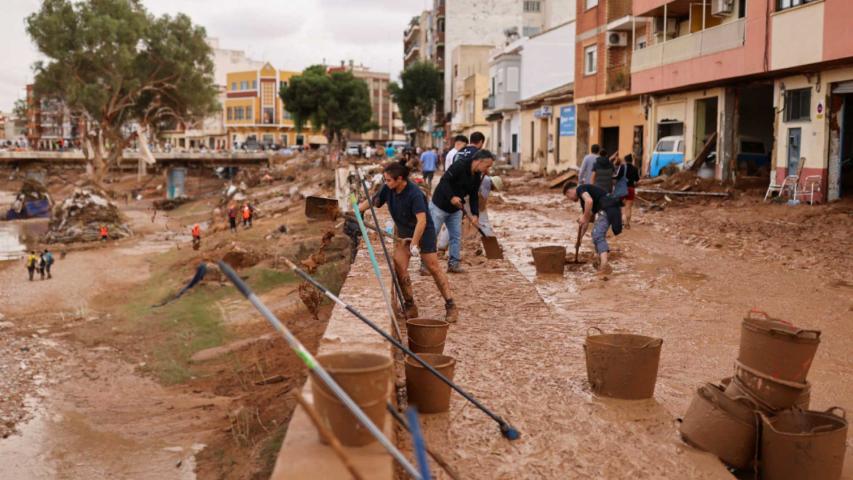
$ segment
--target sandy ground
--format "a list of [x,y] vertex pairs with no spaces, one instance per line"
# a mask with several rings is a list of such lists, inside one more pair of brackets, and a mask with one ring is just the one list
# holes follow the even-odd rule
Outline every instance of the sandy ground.
[[[502,205],[493,205],[492,220],[510,260],[469,266],[469,273],[450,277],[464,318],[451,328],[446,350],[458,360],[455,379],[522,431],[522,439],[511,443],[501,438],[495,423],[454,394],[450,413],[426,418],[429,443],[443,453],[465,478],[732,478],[716,459],[682,444],[677,434],[678,422],[698,385],[731,376],[737,354],[740,320],[754,306],[806,328],[822,329],[823,339],[810,374],[813,409],[853,405],[853,375],[850,348],[853,336],[847,321],[853,308],[849,268],[824,256],[818,246],[807,255],[803,264],[781,265],[772,259],[774,237],[756,249],[716,247],[722,234],[731,242],[749,242],[757,233],[737,230],[730,211],[717,209],[717,221],[729,223],[729,229],[713,225],[714,218],[695,206],[676,211],[635,215],[634,227],[613,242],[615,272],[606,282],[597,278],[590,264],[556,278],[536,278],[530,248],[553,243],[573,248],[578,207],[566,208],[558,194],[506,196]],[[632,402],[596,398],[588,388],[582,345],[588,328],[594,325],[607,332],[626,331],[664,338],[655,398],[651,400]],[[440,315],[438,298],[430,279],[414,275],[423,315]],[[823,223],[822,239],[846,241],[851,223]],[[771,207],[755,216],[784,225],[786,212]],[[844,478],[853,478],[853,454],[848,447]],[[580,254],[589,259],[591,245],[587,238]],[[777,259],[797,253],[780,246]],[[704,217],[696,228],[696,216]]]

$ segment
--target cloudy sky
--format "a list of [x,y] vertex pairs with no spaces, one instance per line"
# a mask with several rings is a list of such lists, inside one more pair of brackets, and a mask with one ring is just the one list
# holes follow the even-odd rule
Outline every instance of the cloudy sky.
[[[300,70],[308,65],[324,61],[334,65],[343,59],[352,59],[378,71],[390,72],[395,77],[402,68],[402,34],[411,18],[432,4],[432,0],[157,0],[142,0],[150,12],[157,14],[185,12],[197,23],[205,27],[210,36],[219,38],[221,48],[245,50],[253,59],[269,61],[278,68]],[[39,56],[25,32],[24,19],[39,8],[40,0],[0,0],[2,11],[0,15],[0,42],[3,46],[0,67],[0,111],[9,111],[16,99],[25,96],[24,86],[32,80],[31,65]]]

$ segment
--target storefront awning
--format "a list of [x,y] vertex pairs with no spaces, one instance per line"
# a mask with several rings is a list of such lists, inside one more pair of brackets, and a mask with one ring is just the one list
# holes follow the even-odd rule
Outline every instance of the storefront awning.
[[840,83],[833,89],[832,94],[853,94],[853,81],[849,81]]

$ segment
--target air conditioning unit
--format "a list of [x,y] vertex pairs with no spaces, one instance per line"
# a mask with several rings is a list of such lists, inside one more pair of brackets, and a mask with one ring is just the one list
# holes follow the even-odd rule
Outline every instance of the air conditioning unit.
[[624,47],[628,45],[628,36],[627,32],[607,32],[607,39],[606,43],[608,47]]
[[733,12],[734,2],[733,0],[712,0],[711,11],[712,16],[728,16]]
[[656,35],[662,35],[664,32],[664,27],[668,38],[674,37],[676,35],[677,27],[677,20],[674,18],[666,18],[666,22],[664,24],[664,17],[656,17],[654,22],[653,33]]

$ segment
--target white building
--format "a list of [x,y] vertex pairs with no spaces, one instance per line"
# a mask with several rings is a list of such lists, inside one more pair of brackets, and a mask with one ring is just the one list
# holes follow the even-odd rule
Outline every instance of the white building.
[[[552,2],[556,4],[553,8],[554,12],[563,12],[572,0],[453,0],[445,3],[446,23],[444,27],[444,51],[452,53],[457,47],[464,45],[502,45],[506,42],[507,34],[511,33],[518,37],[532,35],[546,29],[546,12],[553,9],[546,4]],[[444,111],[449,113],[454,99],[452,55],[444,55]]]

